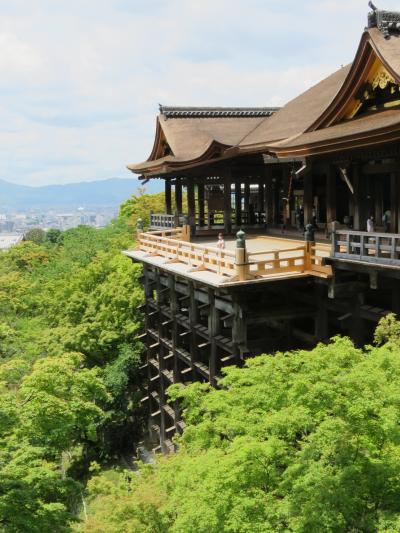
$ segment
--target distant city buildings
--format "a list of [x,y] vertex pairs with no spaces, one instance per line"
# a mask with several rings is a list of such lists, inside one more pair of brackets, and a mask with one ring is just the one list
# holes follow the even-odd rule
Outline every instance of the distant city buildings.
[[6,234],[0,233],[0,252],[8,249],[17,244],[23,240],[23,235],[21,234]]
[[40,228],[46,230],[53,228],[63,230],[70,229],[80,225],[87,225],[96,228],[100,228],[106,226],[111,220],[117,216],[117,208],[95,208],[87,209],[81,207],[68,211],[61,211],[54,209],[50,209],[46,211],[42,211],[35,209],[28,211],[12,211],[0,213],[0,236],[4,236],[5,234],[22,235],[33,228]]

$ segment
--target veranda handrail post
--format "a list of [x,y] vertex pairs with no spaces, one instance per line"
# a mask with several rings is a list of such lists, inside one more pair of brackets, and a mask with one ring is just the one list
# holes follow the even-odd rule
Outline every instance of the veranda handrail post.
[[239,230],[236,235],[237,238],[236,243],[235,262],[236,274],[238,281],[244,281],[247,279],[248,269],[249,267],[247,261],[246,247],[245,238],[245,233],[243,230]]
[[335,256],[336,252],[341,250],[337,250],[337,242],[338,238],[337,231],[339,225],[337,221],[332,221],[331,226],[332,231],[331,234],[332,248],[331,253],[333,257]]
[[136,229],[137,245],[137,249],[140,249],[140,245],[141,237],[143,233],[143,222],[141,218],[138,218],[136,224]]
[[315,245],[315,237],[314,228],[312,224],[307,224],[305,229],[306,229],[304,236],[305,238],[305,264],[304,266],[306,271],[312,270],[312,260],[313,248]]
[[184,215],[183,218],[182,235],[182,239],[188,242],[190,242],[190,230],[189,219],[188,215]]

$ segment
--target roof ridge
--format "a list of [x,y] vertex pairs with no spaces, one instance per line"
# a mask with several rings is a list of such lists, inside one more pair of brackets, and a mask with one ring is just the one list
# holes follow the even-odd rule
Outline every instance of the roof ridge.
[[221,106],[206,106],[202,107],[198,106],[164,106],[160,104],[159,106],[160,112],[166,118],[191,118],[195,117],[199,118],[218,117],[266,117],[270,116],[280,109],[279,107],[243,107]]

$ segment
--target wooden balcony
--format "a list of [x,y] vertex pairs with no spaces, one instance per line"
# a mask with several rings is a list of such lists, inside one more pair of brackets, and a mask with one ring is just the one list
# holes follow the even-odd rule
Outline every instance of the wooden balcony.
[[182,215],[177,215],[161,213],[150,213],[150,229],[154,230],[159,229],[173,229],[180,226],[182,222]]
[[332,258],[353,262],[360,262],[382,266],[393,267],[400,267],[400,234],[380,233],[374,233],[340,229],[335,229],[332,234]]
[[144,232],[139,230],[136,249],[123,252],[136,261],[144,262],[187,277],[218,287],[241,283],[256,283],[296,277],[316,276],[326,278],[332,275],[331,267],[325,264],[325,258],[330,256],[331,245],[265,236],[253,236],[241,244],[233,239],[226,240],[226,248],[222,250],[216,247],[216,242],[190,242],[190,226],[184,226],[180,228]]

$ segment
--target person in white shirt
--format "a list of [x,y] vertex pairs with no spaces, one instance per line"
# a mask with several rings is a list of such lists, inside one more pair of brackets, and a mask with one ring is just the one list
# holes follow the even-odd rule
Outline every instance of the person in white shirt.
[[221,250],[225,249],[225,244],[224,237],[222,233],[219,233],[218,236],[217,248],[219,248]]
[[367,220],[367,232],[373,232],[375,231],[374,224],[374,220],[372,215],[371,214]]

